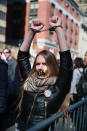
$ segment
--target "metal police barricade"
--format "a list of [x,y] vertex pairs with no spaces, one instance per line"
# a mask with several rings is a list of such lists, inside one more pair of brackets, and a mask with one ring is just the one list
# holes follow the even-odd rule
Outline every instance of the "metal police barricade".
[[28,131],[40,131],[44,129],[45,127],[49,127],[48,131],[68,131],[66,130],[73,131],[87,131],[87,98],[83,99],[85,100],[81,100],[74,104],[69,106],[67,113],[68,111],[68,118],[66,119],[64,111],[63,111],[59,113],[55,114],[47,119],[39,123],[33,127],[29,129],[25,130]]

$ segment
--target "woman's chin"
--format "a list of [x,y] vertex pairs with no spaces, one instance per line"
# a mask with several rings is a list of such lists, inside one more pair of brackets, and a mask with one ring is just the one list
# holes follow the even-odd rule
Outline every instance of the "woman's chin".
[[38,74],[38,78],[43,79],[45,79],[49,76],[48,75],[44,76],[39,76]]

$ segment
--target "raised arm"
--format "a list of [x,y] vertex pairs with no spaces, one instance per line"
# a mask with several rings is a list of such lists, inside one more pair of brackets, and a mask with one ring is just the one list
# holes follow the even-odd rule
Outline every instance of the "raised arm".
[[20,48],[20,51],[28,52],[30,48],[32,41],[36,32],[41,30],[42,29],[44,25],[42,21],[38,19],[32,21],[30,32],[29,30],[28,34],[25,39]]
[[68,49],[68,48],[65,38],[63,30],[61,24],[61,18],[60,18],[57,16],[53,16],[53,17],[49,19],[49,22],[50,26],[54,28],[57,36],[58,42],[59,40],[59,44],[60,50],[61,52],[69,50]]
[[30,55],[29,52],[32,41],[36,32],[41,30],[42,29],[44,25],[41,20],[35,19],[37,20],[33,20],[31,26],[31,30],[30,28],[29,32],[26,37],[20,48],[19,52],[18,53],[18,63],[21,73],[22,76],[24,80],[26,79],[31,69],[31,64],[30,66],[29,59]]
[[61,93],[60,97],[62,95],[64,96],[69,92],[71,80],[72,78],[72,61],[70,52],[68,48],[68,46],[66,42],[63,30],[61,24],[61,18],[60,18],[57,16],[53,16],[53,17],[49,19],[49,23],[51,27],[53,27],[56,33],[58,41],[59,41],[60,53],[60,67],[59,74],[56,84],[57,87],[60,87],[58,88],[60,93]]

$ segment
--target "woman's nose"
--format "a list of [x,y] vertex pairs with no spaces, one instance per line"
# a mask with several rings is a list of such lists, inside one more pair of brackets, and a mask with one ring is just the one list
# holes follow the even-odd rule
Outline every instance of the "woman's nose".
[[39,69],[43,69],[43,65],[41,63],[39,66]]

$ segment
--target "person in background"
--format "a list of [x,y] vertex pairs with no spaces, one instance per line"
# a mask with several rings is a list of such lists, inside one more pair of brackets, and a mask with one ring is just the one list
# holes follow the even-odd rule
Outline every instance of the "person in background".
[[84,55],[84,67],[87,67],[87,50]]
[[[87,50],[84,55],[84,72],[85,80],[84,85],[85,83],[86,90],[87,92]],[[87,116],[87,103],[85,107],[84,108],[84,112],[83,110],[84,114],[84,121],[86,122],[87,118],[86,120]],[[85,98],[87,98],[87,93],[86,91]],[[87,129],[87,124],[86,124],[86,128],[84,129]]]
[[8,92],[9,94],[13,94],[13,88],[15,75],[16,65],[17,67],[17,62],[15,58],[11,55],[11,50],[7,48],[6,47],[3,51],[3,53],[5,56],[6,60],[8,64]]
[[3,49],[2,53],[4,57],[3,57],[6,62],[8,65],[8,100],[7,107],[7,111],[4,122],[4,128],[7,129],[14,125],[16,120],[16,114],[14,110],[15,110],[14,107],[15,109],[14,105],[14,101],[16,101],[15,98],[14,93],[14,89],[15,75],[17,64],[17,63],[16,59],[12,56],[11,51],[10,49],[6,48],[4,49]]
[[[86,97],[87,99],[87,51],[84,55],[84,60],[81,58],[76,58],[75,61],[75,68],[73,72],[73,78],[71,84],[71,104],[73,104],[79,101],[79,102],[85,99]],[[80,108],[81,109],[77,108],[74,112],[72,110],[71,115],[71,119],[74,121],[76,128],[78,131],[81,130],[81,131],[87,129],[87,123],[86,125],[87,118],[86,120],[87,116],[87,104],[83,104]],[[78,121],[77,119],[78,117]]]
[[83,65],[84,67],[83,59],[79,57],[76,57],[74,61],[74,64],[73,75],[71,83],[70,93],[71,95],[71,99],[70,104],[73,104],[77,102],[78,100],[77,87],[76,87],[79,81],[83,71]]
[[[37,33],[35,32],[40,32],[43,27],[44,27],[44,23],[39,19],[33,20],[31,26],[31,28],[23,43],[22,44],[18,53],[18,64],[20,68],[21,73],[24,81],[24,86],[23,84],[24,90],[24,92],[22,104],[21,115],[19,116],[18,123],[18,127],[20,131],[24,131],[29,128],[37,124],[43,120],[51,116],[56,113],[60,109],[63,102],[65,98],[69,91],[70,87],[71,80],[72,76],[72,62],[71,55],[66,42],[63,30],[61,24],[61,19],[57,16],[55,16],[49,19],[49,24],[54,30],[57,36],[58,42],[59,40],[60,52],[60,70],[58,67],[58,63],[54,55],[54,54],[47,50],[43,50],[37,54],[32,69],[29,61],[30,54],[29,53],[31,44],[35,34]],[[49,130],[48,129],[48,126],[46,129],[41,129],[45,131]]]
[[7,107],[8,97],[8,64],[7,66],[6,62],[3,62],[5,61],[0,58],[0,131],[5,131],[4,128],[4,121]]
[[[71,94],[71,103],[73,104],[77,102],[79,100],[78,95],[79,94],[81,93],[76,93],[78,92],[76,91],[80,89],[79,88],[77,89],[77,85],[78,85],[81,80],[82,79],[80,79],[83,73],[83,69],[84,71],[84,73],[87,67],[87,52],[85,52],[84,57],[84,61],[82,58],[78,57],[74,60],[74,65],[73,76],[71,84],[71,92],[70,90]],[[82,94],[82,91],[81,92]]]

